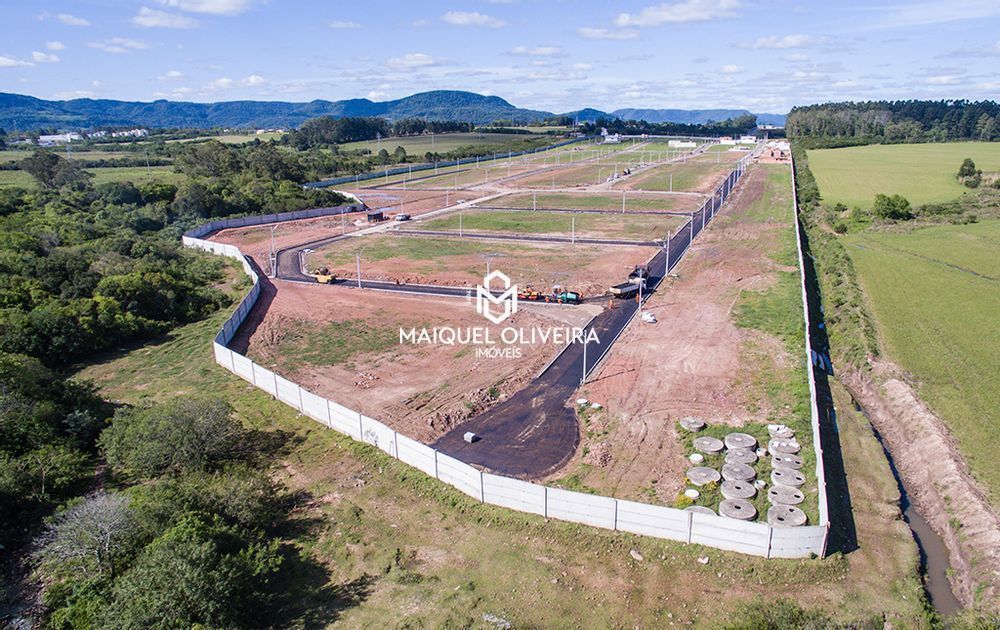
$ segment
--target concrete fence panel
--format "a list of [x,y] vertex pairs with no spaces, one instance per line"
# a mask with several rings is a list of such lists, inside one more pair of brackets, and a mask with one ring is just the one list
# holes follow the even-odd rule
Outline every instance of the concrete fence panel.
[[484,502],[524,512],[546,516],[546,487],[539,485],[515,479],[484,473],[482,477]]
[[547,515],[552,518],[585,524],[608,529],[615,529],[616,513],[616,502],[614,498],[569,491],[555,488],[547,488]]
[[822,556],[824,552],[827,530],[826,526],[806,526],[791,528],[779,527],[773,528],[771,534],[770,557],[777,558],[796,558],[807,557],[811,555]]
[[412,466],[432,477],[436,477],[436,467],[435,450],[417,441],[397,433],[395,438],[396,444],[397,456],[399,460]]
[[689,538],[692,513],[677,509],[634,502],[618,499],[617,504],[617,522],[616,526],[618,530],[638,534],[687,542]]
[[395,432],[385,425],[369,417],[361,415],[362,440],[377,447],[392,456],[396,458],[396,449]]
[[250,359],[237,353],[233,353],[233,371],[239,376],[252,383],[254,382],[254,364]]
[[327,400],[301,387],[300,392],[302,404],[302,413],[327,426],[330,426],[329,413],[329,408]]
[[226,368],[232,370],[233,368],[233,352],[223,345],[216,343],[213,346],[213,350],[216,362]]
[[300,387],[295,383],[284,378],[277,374],[275,378],[277,386],[277,393],[276,395],[278,399],[301,411]]
[[456,459],[437,451],[437,463],[438,479],[445,483],[454,487],[462,492],[482,501],[483,497],[482,477],[480,471]]
[[767,524],[749,522],[713,515],[692,513],[691,537],[690,542],[726,550],[735,551],[758,556],[767,556],[771,529]]
[[253,366],[253,376],[255,385],[273,396],[277,397],[277,387],[274,373],[254,363]]
[[361,420],[361,415],[350,410],[332,401],[328,400],[328,404],[330,416],[330,427],[357,440],[362,441]]

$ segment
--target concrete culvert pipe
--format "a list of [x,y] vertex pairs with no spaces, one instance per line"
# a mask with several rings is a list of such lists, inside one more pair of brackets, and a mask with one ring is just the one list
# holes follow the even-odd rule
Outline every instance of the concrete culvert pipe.
[[701,506],[688,506],[684,511],[711,515],[715,516],[716,514],[713,510],[707,507]]
[[688,416],[681,419],[680,423],[683,428],[688,431],[695,432],[702,430],[705,426],[705,422],[697,418]]
[[768,444],[768,450],[773,453],[791,454],[795,454],[799,452],[801,448],[797,441],[793,440],[771,439]]
[[717,470],[707,467],[701,466],[689,469],[686,474],[687,478],[695,485],[700,486],[710,483],[717,483],[720,479],[720,474]]
[[792,486],[780,485],[772,485],[767,492],[768,499],[772,504],[779,505],[799,505],[804,499],[804,495],[800,490]]
[[756,494],[756,489],[753,484],[739,481],[727,481],[722,482],[720,489],[723,496],[727,499],[752,499]]
[[779,485],[783,485],[797,487],[803,485],[805,482],[805,476],[797,471],[785,469],[774,469],[771,474],[771,478],[772,484]]
[[726,448],[731,449],[746,449],[755,448],[757,444],[757,439],[747,433],[730,433],[725,436],[724,441]]
[[722,441],[716,438],[708,436],[703,436],[694,439],[693,446],[698,450],[707,453],[718,453],[725,447]]
[[792,470],[797,470],[801,469],[803,465],[803,461],[801,457],[797,455],[789,454],[775,453],[772,458],[772,467],[776,468]]
[[747,448],[738,448],[727,451],[725,459],[726,463],[736,463],[748,465],[755,464],[758,460],[757,454],[754,450]]
[[751,481],[756,477],[756,473],[754,469],[748,465],[736,463],[723,464],[722,471],[722,477],[729,481]]
[[795,527],[805,525],[807,521],[806,514],[801,510],[793,506],[785,505],[775,505],[768,509],[767,516],[767,523],[773,527]]
[[743,499],[726,499],[719,504],[719,515],[726,517],[741,520],[752,520],[757,514],[756,508],[750,502]]

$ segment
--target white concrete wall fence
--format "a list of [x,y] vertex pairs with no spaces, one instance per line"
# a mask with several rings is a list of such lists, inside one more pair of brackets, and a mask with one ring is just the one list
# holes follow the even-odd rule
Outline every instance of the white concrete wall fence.
[[[390,455],[482,502],[532,514],[591,526],[688,543],[694,543],[764,557],[797,558],[823,554],[827,535],[825,489],[820,475],[820,524],[793,528],[774,528],[764,523],[751,523],[672,508],[565,490],[484,472],[399,433],[378,421],[311,392],[258,365],[227,347],[260,294],[259,278],[252,264],[236,247],[213,242],[201,238],[221,229],[316,217],[343,212],[345,208],[327,208],[256,217],[245,217],[212,222],[190,231],[182,237],[185,246],[204,250],[239,260],[254,284],[216,336],[213,345],[216,363],[323,425],[350,437],[370,444]],[[813,397],[813,423],[818,422]],[[818,449],[818,431],[815,436]]]

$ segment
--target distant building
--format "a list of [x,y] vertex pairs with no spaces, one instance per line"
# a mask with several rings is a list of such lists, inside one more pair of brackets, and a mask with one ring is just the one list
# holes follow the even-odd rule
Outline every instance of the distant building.
[[148,136],[149,132],[145,129],[133,129],[131,130],[115,131],[111,133],[111,137],[115,138],[119,138],[134,137],[136,138]]
[[744,135],[739,138],[738,143],[741,144],[756,144],[757,140],[756,136],[748,135]]
[[621,142],[621,138],[620,134],[611,134],[603,136],[603,143],[607,144],[609,143],[613,144]]
[[103,130],[92,132],[87,134],[87,137],[91,139],[103,138],[107,136],[108,132]]
[[77,141],[82,140],[82,136],[79,133],[71,132],[70,133],[49,135],[40,135],[38,139],[38,146],[52,146],[58,144],[65,144]]
[[668,148],[695,148],[697,145],[697,143],[690,141],[672,140],[668,140]]

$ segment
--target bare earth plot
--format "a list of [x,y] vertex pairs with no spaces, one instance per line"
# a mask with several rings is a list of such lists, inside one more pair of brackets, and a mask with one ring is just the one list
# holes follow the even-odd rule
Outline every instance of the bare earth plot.
[[361,254],[362,278],[400,283],[457,286],[476,286],[486,273],[487,259],[491,259],[491,268],[501,270],[520,286],[546,291],[557,285],[581,292],[586,296],[603,294],[609,286],[622,281],[636,264],[645,263],[655,252],[654,248],[532,243],[423,236],[408,236],[386,233],[339,241],[319,250],[310,260],[320,261],[339,277],[356,278],[357,252]]
[[443,231],[452,231],[458,234],[459,228],[472,232],[484,233],[548,235],[562,237],[585,237],[642,240],[648,241],[665,237],[668,231],[674,231],[687,220],[675,215],[601,214],[579,214],[560,212],[505,210],[478,210],[452,214],[413,224],[416,229]]
[[[612,187],[617,190],[639,190],[710,193],[725,177],[732,169],[733,160],[717,162],[714,154],[710,156],[700,156],[684,162],[668,164],[651,168],[614,184]],[[740,153],[736,159],[746,154]]]
[[[486,202],[482,205],[503,207],[549,209],[578,209],[619,211],[622,206],[622,195],[614,193],[552,193],[543,191],[538,193],[527,193],[513,194]],[[633,194],[626,197],[625,201],[626,211],[694,212],[700,207],[700,200],[686,195],[643,195]]]
[[[678,277],[651,297],[646,307],[659,321],[654,325],[635,320],[617,342],[604,363],[579,394],[604,405],[603,411],[581,413],[581,449],[568,467],[554,478],[564,485],[585,487],[622,497],[674,505],[685,486],[690,434],[682,434],[676,424],[683,416],[696,416],[711,425],[747,432],[766,442],[765,422],[784,422],[794,428],[806,461],[805,510],[812,520],[817,518],[807,386],[804,358],[790,348],[802,348],[802,315],[795,258],[789,170],[787,166],[757,166],[748,173],[734,197],[674,270]],[[774,321],[785,322],[792,337],[788,343],[767,330]],[[759,464],[758,477],[769,481],[769,464]],[[712,493],[702,492],[708,502]]]
[[[558,352],[556,346],[520,345],[521,357],[477,358],[474,350],[464,346],[399,344],[399,328],[446,326],[462,328],[487,324],[470,301],[442,298],[398,296],[340,286],[328,287],[276,281],[260,308],[255,310],[234,341],[234,347],[254,360],[316,393],[376,418],[404,434],[429,443],[451,426],[492,406],[519,389]],[[522,309],[504,324],[514,326],[559,325],[552,317],[561,313],[550,309]],[[501,327],[493,327],[497,339]]]

